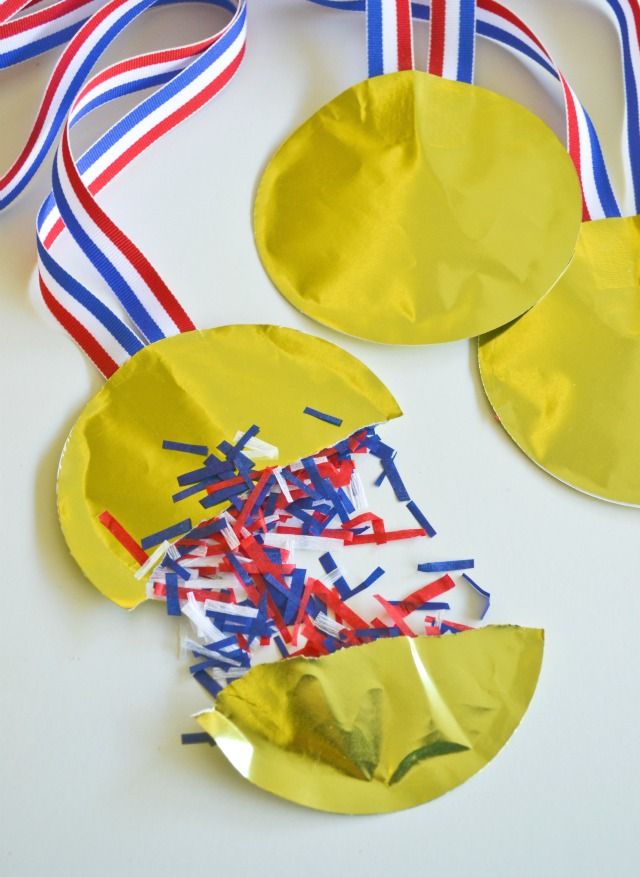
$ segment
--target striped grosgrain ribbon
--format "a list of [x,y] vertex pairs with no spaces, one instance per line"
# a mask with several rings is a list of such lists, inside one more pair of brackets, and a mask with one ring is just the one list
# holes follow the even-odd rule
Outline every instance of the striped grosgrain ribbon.
[[[32,7],[37,6],[37,0],[4,0],[0,5],[0,69],[9,67],[44,53],[69,41],[86,20],[103,5],[104,0],[61,0],[43,9],[33,11]],[[21,11],[25,11],[24,15],[16,17]]]
[[625,95],[625,141],[623,153],[627,199],[625,206],[625,215],[640,215],[640,0],[606,0],[617,27],[622,53],[622,66]]
[[[622,215],[612,188],[597,133],[588,113],[542,43],[524,21],[503,5],[493,0],[433,0],[429,3],[415,2],[411,4],[413,20],[433,20],[430,30],[429,72],[468,82],[473,80],[474,58],[474,41],[471,37],[470,27],[475,17],[475,33],[498,43],[519,56],[534,62],[534,70],[543,70],[561,83],[567,119],[567,148],[578,172],[583,194],[583,217],[584,221]],[[369,19],[369,0],[307,0],[315,4],[331,8],[352,11],[366,11]],[[637,7],[637,0],[607,0],[607,2],[628,7]],[[381,5],[393,5],[396,0],[380,0]],[[388,17],[381,22],[392,24],[393,19]],[[640,50],[638,50],[638,68],[640,71]],[[391,43],[391,37],[385,37],[386,42]]]
[[620,210],[613,192],[600,144],[591,119],[575,93],[543,45],[521,19],[497,3],[472,0],[431,0],[431,18],[429,58],[429,72],[452,78],[471,83],[474,57],[473,47],[476,11],[480,19],[483,12],[487,12],[487,23],[505,27],[514,35],[528,40],[530,49],[541,53],[562,85],[566,113],[568,150],[579,173],[583,194],[583,216],[585,220],[620,215]]
[[449,79],[472,83],[474,74],[475,41],[476,35],[476,0],[431,0],[430,13],[430,30],[427,72]]
[[369,73],[369,77],[405,70],[412,70],[414,62],[410,0],[366,0],[367,44]]
[[[205,0],[229,12],[231,21],[218,33],[197,43],[142,55],[119,62],[88,78],[98,59],[123,29],[148,9],[159,4],[156,0],[109,0],[79,26],[60,57],[48,85],[31,135],[22,153],[0,183],[0,207],[6,206],[25,188],[62,129],[53,169],[53,190],[41,208],[37,221],[40,287],[46,305],[105,376],[110,376],[122,363],[148,343],[195,327],[185,311],[144,255],[97,203],[95,196],[139,154],[217,95],[235,74],[244,54],[246,35],[246,0]],[[70,148],[70,130],[79,120],[97,108],[119,97],[152,88],[156,89],[114,125],[76,161]],[[88,260],[96,271],[96,289],[88,290],[52,253],[52,245],[66,227],[83,258]],[[25,43],[25,59],[34,54]],[[162,0],[163,6],[182,0]]]

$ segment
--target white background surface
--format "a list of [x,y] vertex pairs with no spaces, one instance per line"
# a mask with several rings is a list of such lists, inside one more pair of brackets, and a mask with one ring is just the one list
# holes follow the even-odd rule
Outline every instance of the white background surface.
[[[254,251],[249,215],[255,185],[266,159],[282,138],[327,100],[365,75],[362,18],[293,0],[251,0],[249,56],[233,86],[217,101],[156,146],[105,193],[102,201],[144,249],[202,327],[231,322],[268,321],[304,329],[338,342],[363,359],[395,392],[407,416],[387,429],[415,495],[461,556],[476,556],[479,580],[494,593],[492,620],[546,627],[547,651],[539,689],[519,732],[489,767],[457,790],[421,808],[385,817],[347,818],[315,813],[273,798],[238,778],[216,750],[179,746],[179,732],[193,729],[188,715],[208,703],[176,659],[175,634],[156,605],[128,614],[111,605],[88,585],[68,555],[56,522],[54,488],[57,462],[67,430],[101,382],[74,346],[44,313],[33,292],[34,215],[47,189],[48,168],[42,171],[28,193],[0,219],[1,457],[2,547],[0,765],[0,872],[8,877],[203,873],[345,875],[400,873],[559,875],[635,875],[640,781],[638,678],[640,673],[638,551],[639,512],[585,497],[544,475],[519,452],[494,421],[478,382],[473,343],[421,349],[388,349],[339,337],[298,315],[270,286]],[[583,0],[509,0],[553,47],[600,128],[616,181],[620,180],[622,97],[615,33],[600,5]],[[7,167],[22,144],[54,57],[0,74],[0,167]],[[562,133],[559,94],[541,87],[517,62],[483,41],[479,51],[477,82],[521,99]],[[121,39],[115,54],[182,42],[212,30],[215,11],[153,11]],[[78,147],[105,128],[109,110],[77,133]]]

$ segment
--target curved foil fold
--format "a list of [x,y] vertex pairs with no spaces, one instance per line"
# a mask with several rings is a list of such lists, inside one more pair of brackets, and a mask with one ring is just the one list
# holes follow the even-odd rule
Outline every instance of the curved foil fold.
[[317,659],[295,658],[257,667],[219,694],[214,708],[196,717],[231,763],[247,779],[270,792],[311,808],[343,813],[375,813],[402,809],[426,802],[459,785],[490,761],[510,737],[524,715],[536,687],[543,654],[543,631],[534,629],[506,626],[491,626],[454,635],[381,640]]

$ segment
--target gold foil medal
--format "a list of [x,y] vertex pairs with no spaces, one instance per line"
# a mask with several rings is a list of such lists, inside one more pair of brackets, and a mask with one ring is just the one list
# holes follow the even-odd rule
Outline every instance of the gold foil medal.
[[536,307],[510,326],[481,339],[479,353],[480,368],[485,391],[504,428],[529,457],[557,478],[583,491],[605,499],[640,506],[640,217],[601,220],[583,224],[575,257],[569,270],[554,288]]
[[[130,609],[145,599],[145,584],[133,576],[139,566],[98,519],[105,509],[136,539],[191,516],[195,524],[206,516],[196,497],[184,499],[177,509],[170,496],[176,491],[176,477],[184,471],[184,461],[161,450],[164,439],[188,438],[216,444],[257,422],[264,438],[279,449],[279,458],[273,465],[286,465],[344,438],[360,428],[399,416],[401,412],[390,392],[359,360],[330,343],[295,330],[264,325],[235,325],[181,334],[152,344],[124,363],[86,406],[70,434],[62,456],[58,478],[58,506],[61,525],[70,551],[90,581],[111,600]],[[307,405],[326,411],[339,412],[343,422],[340,429],[304,414]]]
[[254,216],[255,236],[262,263],[278,290],[297,308],[317,321],[350,335],[392,344],[422,344],[471,337],[505,324],[531,307],[552,286],[571,260],[581,220],[580,190],[573,165],[558,139],[540,119],[518,104],[485,89],[413,70],[374,77],[354,86],[322,108],[284,143],[267,167],[257,193]]
[[516,627],[488,627],[453,635],[382,640],[367,645],[356,646],[319,659],[291,658],[278,663],[258,666],[219,694],[214,708],[197,718],[234,767],[247,779],[266,790],[305,806],[341,813],[374,813],[398,810],[424,803],[456,787],[486,765],[508,740],[525,713],[536,687],[543,654],[543,631]]
[[[637,506],[640,502],[640,216],[624,216],[609,179],[605,160],[592,124],[573,95],[572,146],[582,184],[586,221],[581,230],[574,260],[564,276],[545,298],[514,324],[481,339],[479,355],[481,373],[487,395],[505,429],[529,457],[554,476],[576,488],[600,498]],[[626,190],[633,203],[628,212],[640,214],[640,158],[637,111],[629,104],[626,114],[625,158]],[[627,100],[639,92],[636,72],[626,59],[622,66]],[[626,32],[624,16],[614,18],[625,54],[635,37]]]

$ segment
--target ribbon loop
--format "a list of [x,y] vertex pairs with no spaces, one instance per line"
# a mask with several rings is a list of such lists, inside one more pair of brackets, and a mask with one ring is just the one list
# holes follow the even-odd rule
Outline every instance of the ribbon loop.
[[627,215],[640,214],[640,4],[639,0],[606,0],[616,26],[620,41],[623,78],[625,94],[625,149],[623,153],[627,203],[626,210]]
[[[80,28],[103,4],[105,0],[60,0],[52,5],[34,12],[27,11],[38,4],[38,0],[4,0],[0,5],[0,69],[5,69],[45,53],[56,47],[67,43]],[[15,18],[22,11],[26,11],[22,16]]]
[[[436,17],[435,30],[440,29],[440,36],[431,37],[430,72],[439,72],[439,65],[444,69],[445,57],[455,57],[455,50],[447,51],[447,46],[453,46],[458,53],[458,67],[452,60],[451,69],[461,70],[453,78],[471,82],[473,78],[473,63],[474,45],[468,30],[471,12],[466,8],[463,16],[462,9],[466,2],[475,7],[475,29],[477,34],[501,45],[518,56],[522,60],[534,62],[534,69],[550,75],[561,84],[567,119],[567,147],[578,173],[583,193],[583,217],[584,221],[620,216],[621,212],[610,181],[603,152],[591,118],[546,48],[525,22],[496,0],[477,0],[473,4],[468,0],[432,0],[411,3],[412,17],[417,20],[429,21]],[[640,0],[606,0],[612,7],[621,6],[626,11],[623,17],[628,24],[634,20],[633,39],[627,39],[630,55],[625,64],[629,84],[627,97],[629,125],[629,142],[637,145],[637,149],[630,149],[629,170],[630,185],[637,189],[640,210],[640,112],[638,108],[639,78],[632,74],[634,69],[640,73]],[[368,11],[369,0],[307,0],[317,5],[347,11]],[[444,41],[447,23],[446,16],[456,6],[460,23],[449,44]],[[437,44],[441,46],[442,64],[437,64]],[[638,58],[635,67],[631,64],[633,56]],[[460,48],[462,39],[464,51]]]
[[413,69],[413,45],[411,7],[411,0],[366,0],[367,41],[369,76],[373,77],[378,75]]
[[431,20],[428,63],[428,72],[448,79],[472,83],[474,76],[475,43],[476,33],[476,0],[431,0]]
[[[231,13],[231,19],[221,31],[195,44],[134,57],[113,65],[88,79],[88,74],[111,43],[135,19],[154,5],[168,5],[182,0],[109,0],[84,22],[79,24],[54,69],[31,136],[16,163],[0,182],[0,207],[8,205],[26,186],[62,129],[53,169],[53,189],[40,210],[37,223],[40,287],[45,304],[106,377],[110,375],[125,361],[146,344],[196,327],[147,258],[96,202],[96,195],[139,154],[215,97],[233,77],[243,57],[246,37],[246,0],[204,0]],[[75,162],[70,143],[70,129],[95,109],[122,96],[151,88],[156,89],[121,119]],[[90,291],[51,252],[56,239],[67,229],[76,244],[76,257],[89,260],[97,280]],[[75,2],[64,0],[44,11],[58,10],[58,19],[51,18],[51,33],[62,37],[61,23]],[[36,49],[34,41],[25,43],[23,61]],[[76,7],[86,12],[91,4],[75,0]],[[7,55],[0,40],[0,58]]]

